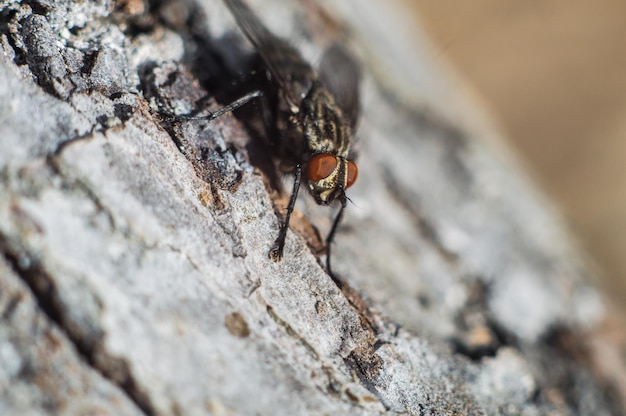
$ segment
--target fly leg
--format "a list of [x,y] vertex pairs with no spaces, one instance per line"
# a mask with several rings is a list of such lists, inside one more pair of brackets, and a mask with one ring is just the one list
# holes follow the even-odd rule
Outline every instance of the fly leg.
[[346,207],[347,201],[345,194],[341,201],[341,207],[334,221],[331,229],[327,237],[326,242],[326,247],[327,257],[326,259],[327,271],[330,277],[337,283],[337,279],[335,277],[332,272],[331,265],[331,246],[337,229],[340,222],[343,217],[343,214]]
[[295,175],[292,193],[290,199],[285,220],[281,226],[279,234],[272,247],[269,253],[269,258],[276,262],[281,260],[283,256],[283,252],[288,228],[291,215],[294,209],[300,185],[302,172],[302,165],[298,164],[295,168]]
[[206,120],[211,121],[219,117],[224,114],[235,110],[246,104],[252,100],[264,96],[263,92],[260,90],[256,90],[246,94],[238,99],[225,106],[218,110],[205,116],[193,116],[183,115],[176,117],[188,120]]

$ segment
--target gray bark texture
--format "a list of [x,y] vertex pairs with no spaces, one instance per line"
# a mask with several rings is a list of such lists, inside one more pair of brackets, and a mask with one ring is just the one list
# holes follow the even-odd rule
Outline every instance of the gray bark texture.
[[[332,250],[336,282],[324,271],[324,239],[337,208],[318,206],[303,191],[288,234],[284,259],[277,263],[267,258],[288,200],[291,178],[279,176],[270,151],[231,113],[210,122],[173,117],[200,109],[202,115],[226,105],[219,91],[243,83],[254,52],[221,0],[144,2],[140,0],[22,1],[1,0],[0,9],[0,415],[300,415],[381,415],[621,415],[626,395],[623,328],[592,283],[594,273],[555,215],[529,183],[495,131],[460,91],[462,87],[442,69],[398,6],[384,0],[251,0],[247,1],[274,34],[289,40],[314,66],[327,46],[340,41],[356,55],[362,66],[362,119],[358,130],[359,176]],[[252,102],[246,110],[255,113],[260,107]]]

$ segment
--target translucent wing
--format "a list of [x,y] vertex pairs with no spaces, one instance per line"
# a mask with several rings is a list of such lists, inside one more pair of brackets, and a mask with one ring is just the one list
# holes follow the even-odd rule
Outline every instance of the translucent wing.
[[319,71],[320,79],[327,89],[332,93],[351,127],[354,130],[358,122],[360,111],[359,89],[360,75],[360,70],[358,65],[354,58],[340,45],[334,43],[324,54],[321,61]]
[[260,55],[275,81],[282,87],[285,98],[292,104],[299,105],[302,98],[309,90],[316,76],[312,68],[302,57],[299,52],[283,40],[273,35],[256,16],[252,10],[241,0],[225,0],[226,4],[235,18],[239,27],[254,46]]

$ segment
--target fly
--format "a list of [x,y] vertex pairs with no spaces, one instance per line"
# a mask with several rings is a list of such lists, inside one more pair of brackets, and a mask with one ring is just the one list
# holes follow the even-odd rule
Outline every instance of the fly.
[[359,100],[358,87],[360,71],[358,65],[344,49],[337,45],[332,46],[323,54],[318,73],[307,63],[299,52],[285,41],[273,35],[263,24],[249,7],[242,0],[225,0],[239,27],[258,52],[265,66],[270,87],[266,92],[258,90],[249,93],[210,116],[211,119],[241,106],[253,99],[263,98],[271,107],[274,132],[269,139],[276,151],[276,156],[290,167],[294,175],[294,183],[285,218],[268,256],[275,261],[282,259],[289,222],[302,181],[317,204],[326,205],[337,201],[341,204],[326,240],[328,274],[332,276],[330,256],[330,248],[347,203],[346,190],[355,183],[358,171],[350,153],[353,135],[359,116]]

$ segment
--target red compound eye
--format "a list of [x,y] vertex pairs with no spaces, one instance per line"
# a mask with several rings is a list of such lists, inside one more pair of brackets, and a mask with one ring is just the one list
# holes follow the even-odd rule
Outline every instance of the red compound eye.
[[346,189],[350,187],[355,183],[358,176],[358,169],[356,164],[352,161],[348,161],[348,169],[347,167],[348,173],[347,180]]
[[325,179],[332,174],[336,167],[337,161],[335,156],[327,153],[321,153],[313,156],[308,163],[306,169],[306,176],[308,180],[313,181],[319,181]]

